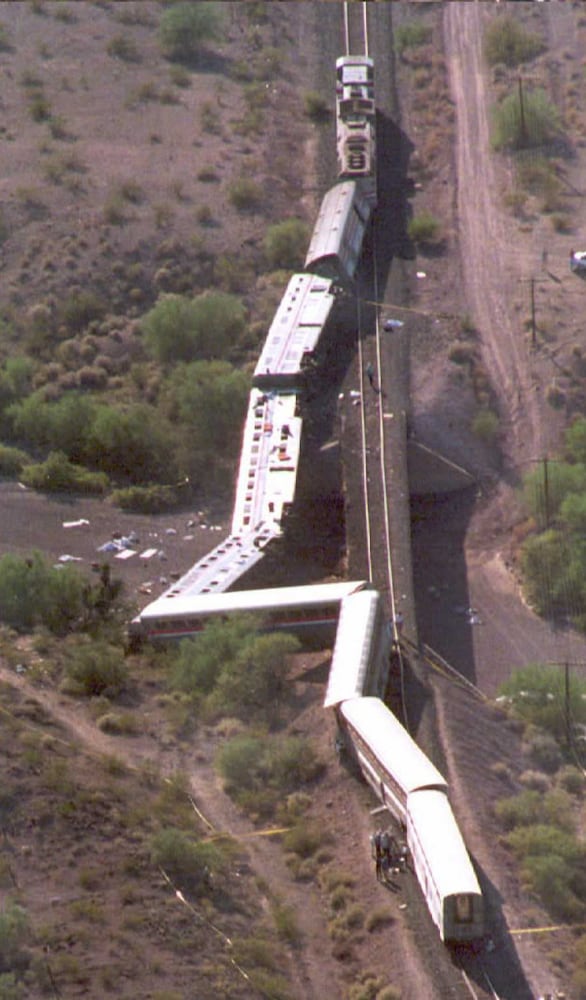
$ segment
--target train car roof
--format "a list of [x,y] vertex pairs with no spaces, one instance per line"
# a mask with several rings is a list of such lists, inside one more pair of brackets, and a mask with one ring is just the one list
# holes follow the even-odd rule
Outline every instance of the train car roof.
[[355,180],[345,180],[333,186],[324,196],[312,234],[304,266],[307,271],[318,270],[330,259],[339,258],[339,263],[347,278],[352,278],[359,259],[363,235],[373,208]]
[[232,523],[232,534],[236,535],[259,530],[263,524],[275,537],[281,533],[284,508],[293,502],[296,486],[302,428],[302,419],[296,416],[297,396],[292,393],[263,393],[255,388],[249,396],[249,406],[245,422]]
[[363,697],[342,703],[340,710],[344,718],[353,726],[368,745],[383,767],[392,774],[403,790],[405,796],[418,789],[429,788],[438,788],[447,791],[447,782],[411,737],[396,717],[381,700],[375,697]]
[[254,372],[254,379],[266,381],[273,375],[296,377],[300,370],[304,355],[313,352],[329,316],[334,300],[331,290],[332,280],[307,273],[292,276],[272,322],[264,345]]
[[146,622],[160,618],[175,619],[220,614],[315,606],[326,603],[338,603],[347,595],[368,585],[366,581],[347,581],[334,583],[220,593],[168,596],[164,595],[145,607],[140,614],[140,619]]
[[357,592],[346,597],[341,602],[340,614],[324,703],[324,707],[331,707],[353,698],[362,697],[369,663],[369,656],[380,597],[376,590]]
[[481,891],[465,844],[448,799],[444,793],[437,791],[415,791],[408,798],[407,805],[408,827],[410,820],[417,832],[417,837],[432,870],[441,895],[446,896],[458,893],[480,894]]

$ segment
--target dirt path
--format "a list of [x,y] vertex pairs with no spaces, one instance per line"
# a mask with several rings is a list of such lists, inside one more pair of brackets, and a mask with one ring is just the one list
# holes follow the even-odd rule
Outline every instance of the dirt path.
[[515,238],[515,228],[512,220],[504,215],[499,201],[501,187],[495,161],[490,149],[488,115],[490,101],[486,84],[486,68],[482,54],[482,37],[485,15],[480,4],[446,3],[444,7],[444,35],[453,96],[457,113],[457,155],[458,212],[462,267],[470,313],[481,335],[484,353],[510,432],[508,443],[512,463],[543,453],[545,443],[539,403],[531,376],[531,363],[527,337],[512,318],[510,304],[518,295],[518,282],[524,278],[523,250]]

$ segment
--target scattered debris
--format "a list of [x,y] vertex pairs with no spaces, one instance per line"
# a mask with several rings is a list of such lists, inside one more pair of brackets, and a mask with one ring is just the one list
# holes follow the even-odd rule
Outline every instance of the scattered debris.
[[88,526],[90,523],[90,521],[84,518],[80,518],[80,519],[72,521],[64,521],[62,524],[63,528],[71,528],[84,526]]

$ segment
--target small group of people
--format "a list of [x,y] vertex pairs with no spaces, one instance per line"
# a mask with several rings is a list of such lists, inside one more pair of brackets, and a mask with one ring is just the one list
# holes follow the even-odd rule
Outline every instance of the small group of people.
[[397,870],[405,869],[407,862],[407,845],[400,845],[392,834],[387,830],[379,830],[370,836],[372,856],[374,860],[377,880],[384,881],[392,870]]

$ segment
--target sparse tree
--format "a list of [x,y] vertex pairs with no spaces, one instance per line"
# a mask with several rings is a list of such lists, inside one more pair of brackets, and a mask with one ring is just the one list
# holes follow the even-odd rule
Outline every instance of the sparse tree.
[[165,10],[161,18],[159,33],[160,42],[165,55],[174,60],[187,62],[196,61],[200,58],[207,44],[219,36],[222,20],[220,4],[207,0],[201,2],[177,2]]

